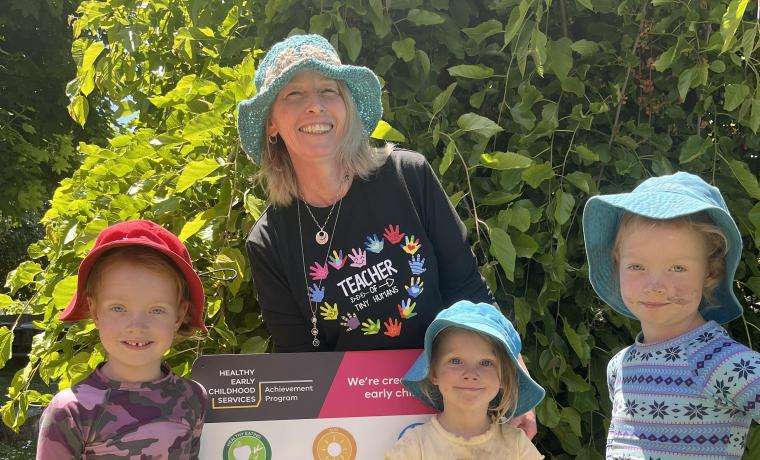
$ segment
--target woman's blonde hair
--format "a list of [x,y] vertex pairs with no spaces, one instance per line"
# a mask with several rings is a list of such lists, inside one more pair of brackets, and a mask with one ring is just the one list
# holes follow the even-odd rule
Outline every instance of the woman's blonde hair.
[[[339,92],[346,106],[346,122],[345,131],[338,149],[338,166],[351,177],[357,176],[363,179],[367,179],[369,175],[382,165],[393,147],[390,143],[378,148],[370,146],[368,137],[364,135],[361,121],[357,109],[350,91],[344,82],[340,80],[336,80]],[[276,206],[289,206],[299,195],[297,178],[287,148],[281,136],[277,136],[272,143],[267,135],[267,128],[270,122],[268,118],[262,129],[262,140],[261,165],[257,178],[263,183],[267,190],[270,202]]]
[[433,341],[430,357],[430,366],[427,377],[420,384],[420,389],[425,396],[438,407],[443,407],[443,397],[437,386],[430,381],[430,374],[436,366],[440,357],[440,348],[446,337],[456,330],[468,332],[481,338],[490,344],[499,362],[500,378],[500,391],[489,404],[488,414],[493,422],[498,422],[504,418],[511,418],[514,411],[517,406],[518,396],[518,381],[516,365],[506,351],[505,346],[489,335],[468,329],[452,326],[444,329],[438,334]]
[[652,227],[664,224],[682,226],[691,228],[703,237],[707,254],[707,276],[703,290],[703,296],[708,299],[712,299],[712,295],[720,280],[725,276],[726,266],[725,260],[728,250],[728,240],[724,233],[705,212],[701,212],[672,219],[660,220],[652,219],[636,214],[626,212],[621,218],[612,251],[613,265],[618,266],[620,258],[620,248],[623,238],[632,230],[646,225]]

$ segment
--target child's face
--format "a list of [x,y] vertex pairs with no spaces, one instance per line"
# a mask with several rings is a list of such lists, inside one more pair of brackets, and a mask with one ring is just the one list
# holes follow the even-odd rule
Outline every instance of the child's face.
[[498,393],[501,385],[500,380],[500,363],[491,343],[476,333],[461,329],[455,329],[447,332],[439,346],[436,360],[431,370],[429,378],[430,382],[437,386],[443,397],[444,411],[449,411],[487,414],[488,405]]
[[176,283],[170,274],[144,267],[134,262],[126,260],[113,263],[103,273],[94,298],[90,298],[91,313],[99,332],[101,341],[108,355],[108,360],[103,370],[109,378],[121,381],[141,382],[153,380],[161,376],[160,367],[163,355],[171,346],[175,333],[183,321],[188,303],[180,301]]
[[678,336],[704,323],[698,310],[708,273],[707,252],[704,237],[686,224],[670,223],[637,223],[624,230],[620,243],[618,268],[621,293],[624,303],[640,321],[646,342],[662,341]]

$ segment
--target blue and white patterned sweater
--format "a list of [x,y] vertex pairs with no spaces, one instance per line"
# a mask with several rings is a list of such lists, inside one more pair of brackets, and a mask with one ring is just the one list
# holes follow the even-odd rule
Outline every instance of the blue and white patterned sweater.
[[607,459],[740,459],[743,453],[747,433],[752,420],[760,421],[760,354],[733,340],[720,325],[712,321],[675,339],[653,344],[642,344],[640,335],[635,344],[622,350],[612,358],[608,365],[607,373],[609,392],[613,405],[606,452]]

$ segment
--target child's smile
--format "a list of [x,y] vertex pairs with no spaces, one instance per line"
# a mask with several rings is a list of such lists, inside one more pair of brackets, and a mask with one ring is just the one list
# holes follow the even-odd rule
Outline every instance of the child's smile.
[[708,277],[707,253],[703,236],[686,224],[662,223],[644,223],[635,225],[626,230],[621,239],[618,265],[621,295],[625,304],[640,321],[646,342],[656,342],[675,337],[703,323],[699,310],[704,286]]
[[185,309],[180,307],[179,293],[171,275],[130,261],[124,261],[114,264],[104,272],[93,302],[92,314],[99,331],[101,340],[109,359],[102,371],[110,378],[121,381],[143,382],[153,380],[160,376],[160,368],[164,353],[170,348],[176,331],[184,317]]

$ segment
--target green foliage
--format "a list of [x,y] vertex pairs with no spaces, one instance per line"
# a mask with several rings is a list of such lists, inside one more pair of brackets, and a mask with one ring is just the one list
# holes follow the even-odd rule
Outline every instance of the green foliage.
[[[128,130],[101,146],[82,142],[83,166],[61,184],[45,217],[46,238],[29,248],[31,259],[7,277],[12,298],[0,298],[5,310],[41,315],[29,365],[18,373],[9,390],[11,398],[1,412],[7,425],[19,427],[29,404],[44,404],[48,396],[27,389],[33,377],[67,386],[81,378],[103,359],[92,324],[84,323],[65,328],[55,317],[70,291],[77,264],[105,224],[141,216],[155,220],[182,235],[200,272],[232,268],[240,273],[236,279],[206,276],[209,333],[205,340],[177,345],[167,359],[182,374],[199,353],[256,352],[268,347],[243,250],[244,237],[265,206],[262,190],[250,180],[256,170],[239,148],[234,127],[235,103],[253,94],[252,74],[263,49],[292,32],[320,32],[332,41],[346,61],[372,67],[384,81],[385,123],[374,134],[385,139],[398,139],[427,156],[468,227],[483,274],[524,338],[524,355],[533,376],[547,388],[547,399],[537,408],[539,449],[553,458],[602,458],[610,410],[605,378],[606,361],[634,339],[638,324],[611,312],[595,296],[588,283],[580,224],[581,208],[589,195],[629,190],[646,177],[682,169],[698,173],[722,189],[746,242],[735,288],[747,305],[745,317],[730,328],[739,341],[758,343],[760,196],[758,159],[748,153],[760,148],[760,91],[757,74],[757,27],[746,2],[725,2],[478,0],[351,0],[328,2],[314,0],[129,2],[110,0],[82,2],[74,28],[73,51],[78,63],[77,79],[70,85],[71,111],[80,117],[81,96],[99,93],[137,116]],[[759,454],[755,433],[748,456]]]
[[[101,117],[92,117],[86,130],[77,129],[65,110],[67,103],[64,91],[67,81],[74,76],[75,66],[71,54],[71,32],[67,24],[68,16],[76,9],[77,0],[6,0],[0,10],[0,161],[4,167],[0,170],[0,218],[17,226],[25,213],[39,211],[49,198],[58,182],[77,166],[79,159],[75,146],[79,139],[86,138],[93,142],[109,132]],[[95,105],[103,104],[100,99],[94,98]]]

